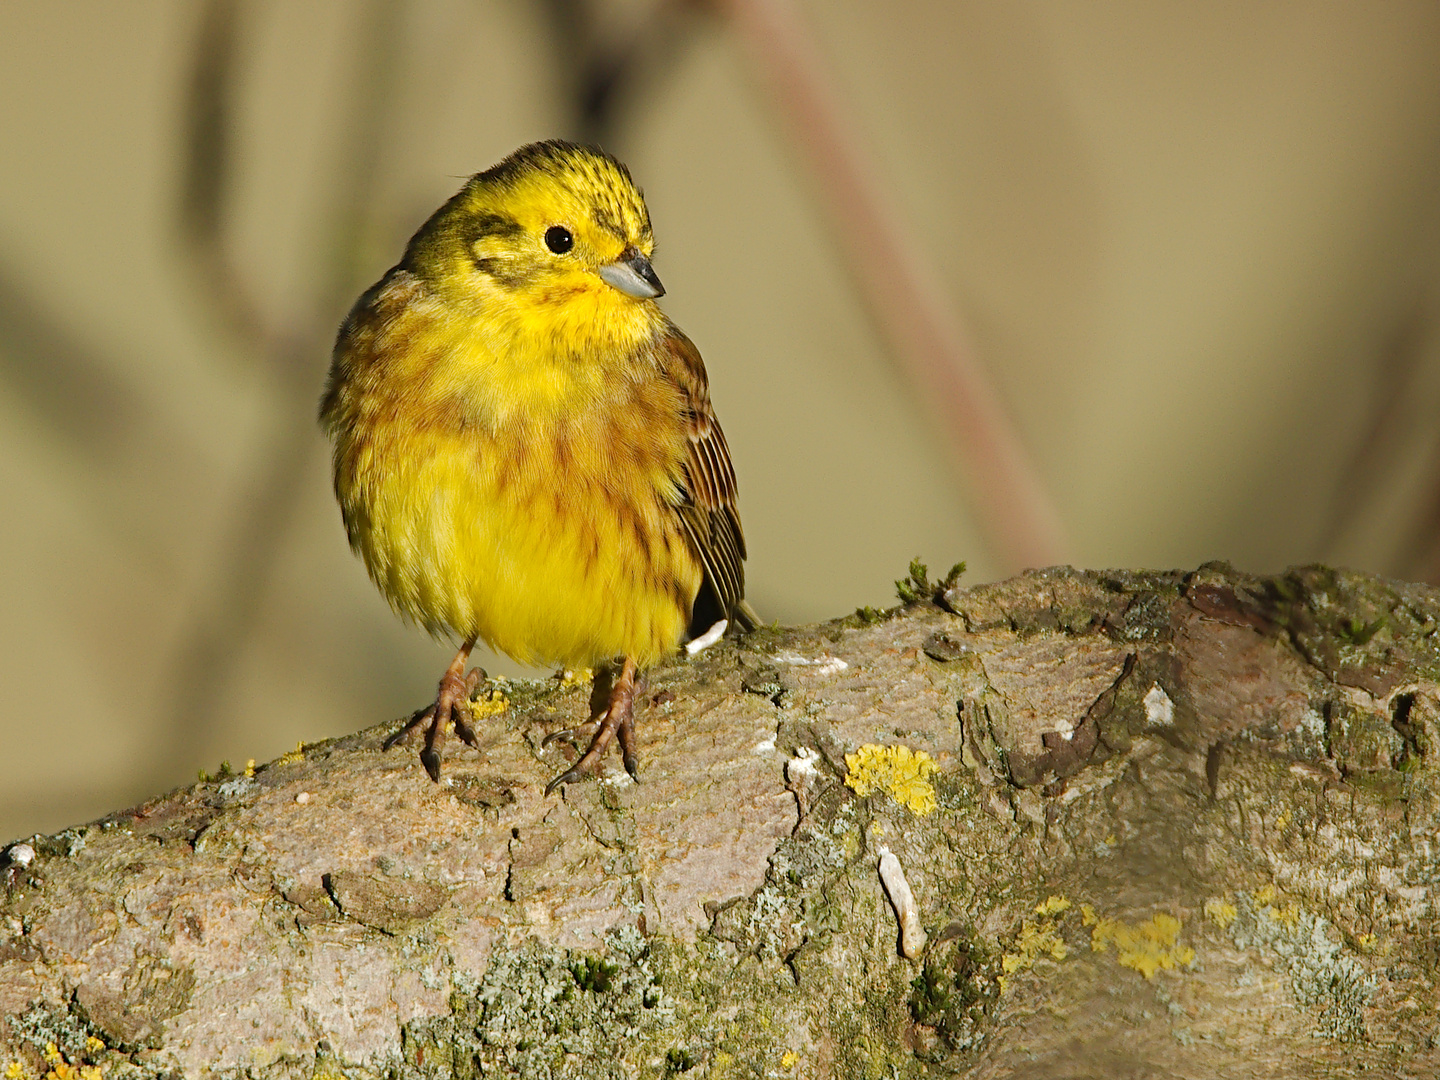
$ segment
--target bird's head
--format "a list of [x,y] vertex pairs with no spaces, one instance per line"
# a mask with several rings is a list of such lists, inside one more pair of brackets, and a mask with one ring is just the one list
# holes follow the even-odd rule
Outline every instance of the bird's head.
[[499,164],[475,176],[418,231],[407,249],[405,265],[452,301],[492,304],[499,298],[544,307],[580,301],[608,306],[652,300],[665,292],[649,261],[655,245],[643,196],[624,165],[601,150],[560,141],[547,141],[522,147]]

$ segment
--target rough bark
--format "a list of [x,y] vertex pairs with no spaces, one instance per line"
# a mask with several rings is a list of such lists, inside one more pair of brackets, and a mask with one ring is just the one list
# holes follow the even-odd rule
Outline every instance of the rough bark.
[[[971,589],[908,581],[916,602],[815,627],[761,631],[652,672],[638,724],[643,782],[635,786],[608,760],[605,779],[542,795],[568,754],[542,737],[585,718],[587,690],[554,682],[508,684],[509,708],[484,721],[480,752],[449,744],[443,785],[430,784],[411,750],[379,750],[390,725],[310,747],[244,775],[219,777],[89,825],[10,848],[0,936],[0,1068],[18,1061],[29,1076],[93,1063],[107,1076],[919,1077],[1198,1077],[1437,1075],[1436,836],[1440,815],[1440,592],[1317,567],[1260,579],[1217,564],[1186,574],[1049,570]],[[912,888],[918,925],[904,938],[876,868],[889,849]],[[886,777],[898,745],[929,754],[939,769]]]

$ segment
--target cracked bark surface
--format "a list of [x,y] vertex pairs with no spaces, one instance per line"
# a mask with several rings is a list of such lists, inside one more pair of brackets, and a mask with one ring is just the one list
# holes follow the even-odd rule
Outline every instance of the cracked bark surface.
[[[245,775],[203,783],[8,852],[0,936],[0,1059],[36,1076],[60,1064],[100,1066],[105,1076],[525,1076],[1066,1077],[1433,1076],[1440,1071],[1435,904],[1440,793],[1440,592],[1312,566],[1262,578],[1214,563],[1189,573],[1039,571],[988,586],[921,589],[931,600],[813,627],[763,630],[654,671],[637,714],[642,783],[634,786],[609,759],[603,779],[542,796],[565,756],[542,737],[585,718],[588,690],[549,682],[507,685],[510,708],[481,722],[482,748],[449,747],[443,786],[428,782],[412,750],[379,750],[393,723],[310,747]],[[934,762],[935,811],[917,815],[882,789],[862,799],[845,783],[847,754],[866,744],[924,751]],[[928,944],[913,960],[901,955],[897,917],[875,871],[883,848],[895,853],[911,887]]]

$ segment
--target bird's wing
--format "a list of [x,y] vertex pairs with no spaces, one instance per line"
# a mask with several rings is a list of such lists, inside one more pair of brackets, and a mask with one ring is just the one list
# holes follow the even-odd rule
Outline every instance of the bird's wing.
[[704,568],[705,575],[725,618],[754,624],[753,612],[744,601],[744,563],[746,548],[737,506],[737,485],[728,447],[710,401],[706,372],[697,348],[683,333],[672,325],[662,344],[662,368],[681,393],[687,426],[687,445],[683,468],[681,500],[677,508],[689,539]]

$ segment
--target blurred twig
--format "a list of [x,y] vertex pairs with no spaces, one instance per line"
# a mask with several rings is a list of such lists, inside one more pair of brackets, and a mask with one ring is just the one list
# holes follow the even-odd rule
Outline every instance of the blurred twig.
[[648,83],[659,81],[662,70],[676,66],[700,12],[694,0],[655,0],[645,7],[581,0],[544,0],[556,58],[555,69],[562,81],[568,77],[567,95],[573,112],[574,137],[582,142],[609,146],[618,134],[623,108]]
[[[187,453],[185,438],[171,426],[154,422],[153,403],[130,373],[137,367],[120,342],[89,343],[75,333],[72,323],[33,291],[33,283],[0,269],[0,394],[14,397],[49,434],[65,471],[82,494],[87,514],[108,545],[122,547],[135,556],[151,555],[168,526],[150,515],[136,515],[133,501],[116,482],[120,476],[135,474],[152,476],[157,464]],[[0,268],[26,265],[22,257],[0,258]],[[20,507],[10,506],[6,510],[15,522],[25,518]]]
[[238,60],[239,0],[213,0],[207,5],[196,44],[187,104],[179,215],[180,237],[190,258],[203,277],[203,295],[238,338],[253,347],[246,354],[255,356],[267,350],[254,350],[274,329],[230,258],[226,245],[225,216],[234,173],[231,135],[235,104],[232,98]]
[[[1432,439],[1428,449],[1424,483],[1417,511],[1409,521],[1409,526],[1391,572],[1405,579],[1440,584],[1440,445]],[[1433,391],[1427,396],[1419,391],[1420,384],[1440,360],[1440,305],[1433,293],[1428,303],[1421,307],[1401,338],[1404,348],[1404,385],[1396,389],[1396,396],[1408,403],[1406,430],[1432,430],[1437,402]]]
[[[1436,359],[1437,306],[1433,300],[1420,300],[1396,328],[1375,364],[1375,396],[1362,434],[1350,459],[1345,462],[1335,485],[1321,541],[1321,550],[1330,559],[1347,531],[1375,509],[1375,495],[1414,452],[1417,433],[1432,429],[1435,403],[1432,372]],[[1403,579],[1440,582],[1440,448],[1431,445],[1418,507],[1405,521],[1405,531],[1390,560],[1387,572]]]
[[230,254],[224,216],[236,181],[231,139],[237,121],[232,96],[241,43],[237,0],[211,0],[195,52],[184,159],[180,227],[182,245],[201,273],[205,296],[239,341],[242,353],[263,362],[272,380],[275,411],[268,437],[251,462],[250,483],[239,486],[224,536],[208,560],[189,608],[173,668],[171,767],[193,766],[193,734],[199,724],[198,701],[217,700],[254,627],[267,584],[300,493],[306,462],[321,446],[314,422],[314,410],[336,314],[356,290],[356,248],[363,240],[399,51],[399,0],[374,0],[363,15],[366,24],[354,66],[360,89],[352,98],[343,166],[336,173],[325,204],[333,209],[320,245],[329,257],[298,326],[287,326],[257,303]]
[[[47,426],[81,449],[95,465],[147,431],[146,407],[141,394],[119,374],[124,365],[111,363],[77,338],[59,314],[46,311],[43,303],[20,278],[11,276],[7,270],[0,270],[0,376]],[[0,260],[0,267],[23,265],[21,258]]]
[[974,356],[961,322],[939,286],[938,278],[900,222],[833,84],[826,74],[816,46],[790,0],[715,0],[751,53],[796,143],[802,148],[865,299],[893,346],[895,360],[917,399],[944,436],[953,467],[974,489],[978,517],[1003,571],[1065,562],[1068,548],[1060,518],[985,371]]
[[1364,432],[1337,479],[1321,540],[1321,551],[1333,550],[1345,530],[1363,508],[1367,496],[1394,467],[1423,358],[1429,319],[1422,304],[1398,327],[1375,365],[1375,396]]

